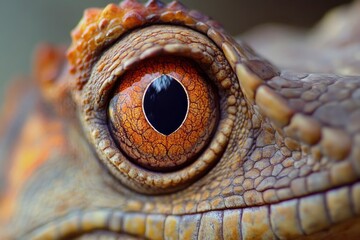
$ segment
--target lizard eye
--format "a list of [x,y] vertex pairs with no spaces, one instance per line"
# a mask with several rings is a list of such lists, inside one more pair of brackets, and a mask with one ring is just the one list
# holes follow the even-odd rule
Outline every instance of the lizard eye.
[[109,123],[113,137],[125,154],[135,163],[147,169],[161,171],[170,171],[191,163],[209,141],[216,125],[219,113],[216,95],[211,83],[195,64],[186,59],[170,57],[161,57],[145,61],[127,72],[119,80],[119,84],[109,105]]
[[[102,10],[92,9],[80,23],[73,33],[73,44],[68,53],[69,60],[77,77],[77,89],[73,94],[79,108],[80,119],[89,140],[101,161],[122,184],[136,191],[147,194],[157,194],[173,192],[186,187],[201,177],[214,166],[221,157],[228,145],[233,127],[237,124],[241,125],[244,118],[238,116],[242,98],[238,80],[223,51],[214,40],[219,40],[216,23],[210,21],[207,25],[193,18],[204,18],[196,13],[192,18],[180,4],[175,2],[166,6],[152,4],[144,6],[133,1],[126,1],[121,6],[111,5]],[[198,21],[197,30],[193,28]]]

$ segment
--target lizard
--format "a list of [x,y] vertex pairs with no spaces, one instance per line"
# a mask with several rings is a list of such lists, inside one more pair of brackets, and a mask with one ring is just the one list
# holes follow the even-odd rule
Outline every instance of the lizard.
[[[234,39],[214,20],[175,1],[168,4],[155,0],[142,4],[134,0],[125,0],[118,5],[110,4],[104,8],[87,8],[80,23],[72,32],[72,45],[67,49],[43,44],[37,49],[34,70],[34,79],[14,85],[5,101],[5,114],[1,121],[1,160],[7,160],[6,185],[0,196],[0,239],[339,239],[355,239],[360,236],[360,76],[358,14],[360,3],[355,1],[352,6],[335,10],[309,35],[302,37],[279,28],[261,29],[242,37],[252,44],[252,48],[241,39]],[[178,129],[169,134],[162,134],[153,127],[143,111],[137,111],[144,100],[143,95],[163,75],[183,86],[188,102],[185,119]]]

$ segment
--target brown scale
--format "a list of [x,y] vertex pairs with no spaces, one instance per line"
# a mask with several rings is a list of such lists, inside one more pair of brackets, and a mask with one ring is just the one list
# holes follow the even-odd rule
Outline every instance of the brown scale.
[[[108,231],[146,239],[358,239],[360,235],[360,93],[359,62],[354,48],[347,52],[343,41],[360,45],[357,37],[359,2],[335,12],[321,24],[325,31],[314,30],[311,34],[293,39],[286,34],[261,30],[264,35],[255,35],[256,39],[264,41],[260,46],[250,41],[255,50],[263,49],[265,42],[272,51],[268,56],[281,70],[260,57],[242,42],[237,42],[211,20],[195,11],[185,9],[176,1],[167,5],[151,0],[144,6],[133,0],[126,0],[118,6],[112,4],[105,8],[88,10],[78,27],[73,33],[73,43],[68,52],[69,65],[60,64],[63,57],[58,51],[44,48],[39,56],[37,73],[43,94],[33,94],[34,106],[18,104],[19,119],[7,120],[4,129],[12,133],[19,131],[19,136],[12,135],[13,147],[0,154],[16,171],[9,171],[7,192],[0,200],[0,239],[68,239],[76,237],[96,237],[99,230],[106,238]],[[125,158],[108,132],[108,101],[128,71],[138,71],[133,64],[163,54],[187,57],[199,64],[219,90],[221,119],[210,143],[193,163],[171,172],[147,171]],[[275,61],[277,54],[287,63],[294,63],[298,72],[291,71]],[[164,40],[175,40],[170,33],[187,31],[176,44]],[[313,54],[311,42],[324,51]],[[140,39],[145,39],[149,46],[139,45]],[[327,74],[307,74],[310,70]],[[52,106],[63,111],[52,113]],[[137,39],[126,44],[123,39]],[[63,70],[56,70],[58,65],[65,66]],[[336,75],[345,73],[353,76],[348,77]],[[66,65],[73,71],[68,75]],[[28,140],[30,144],[22,144],[22,140]],[[115,51],[118,59],[111,58]],[[131,131],[137,125],[129,125]]]

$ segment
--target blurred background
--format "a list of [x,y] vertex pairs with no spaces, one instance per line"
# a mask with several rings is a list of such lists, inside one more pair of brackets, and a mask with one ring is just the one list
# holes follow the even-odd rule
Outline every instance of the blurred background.
[[[10,80],[16,76],[29,74],[31,71],[31,65],[32,53],[38,42],[63,43],[70,44],[70,37],[69,33],[81,18],[83,10],[88,7],[102,7],[109,3],[115,1],[105,0],[89,0],[83,1],[63,0],[59,1],[31,0],[1,0],[0,5],[0,99],[2,99],[6,86]],[[200,1],[188,0],[181,1],[189,7],[200,11],[212,17],[222,23],[225,28],[234,35],[240,34],[245,31],[257,25],[265,23],[281,23],[302,28],[308,28],[318,21],[326,11],[336,6],[349,2],[349,0],[270,0],[255,0],[251,1],[241,0],[204,0]]]

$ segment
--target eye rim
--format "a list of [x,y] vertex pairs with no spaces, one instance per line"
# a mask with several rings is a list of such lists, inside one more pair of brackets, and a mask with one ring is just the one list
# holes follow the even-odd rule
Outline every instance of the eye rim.
[[[197,45],[192,44],[191,46],[184,42],[175,44],[162,41],[160,38],[141,52],[135,51],[133,56],[127,56],[115,67],[112,63],[117,60],[112,59],[108,65],[104,65],[101,59],[106,59],[106,54],[112,49],[126,42],[126,37],[122,39],[108,50],[94,66],[89,81],[81,92],[80,99],[80,120],[84,128],[89,141],[94,147],[101,162],[105,164],[112,175],[127,187],[144,194],[160,194],[174,192],[186,187],[205,174],[217,161],[226,149],[236,117],[236,109],[239,103],[236,99],[239,93],[238,81],[221,50],[210,40],[206,36],[185,27],[168,25],[156,25],[137,30],[145,38],[143,30],[150,32],[154,29],[161,28],[162,33],[168,27],[174,35],[174,28],[181,32],[190,31],[194,39],[198,39]],[[142,169],[128,161],[113,141],[107,125],[107,106],[111,92],[118,78],[135,64],[141,60],[156,56],[166,55],[179,56],[191,59],[199,65],[218,89],[220,111],[220,119],[214,135],[207,149],[191,164],[181,170],[168,173],[157,173]],[[210,53],[203,50],[207,47],[211,47]],[[104,69],[112,69],[105,73]],[[132,49],[133,46],[126,46]],[[135,36],[132,34],[127,36]]]

